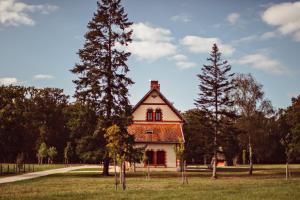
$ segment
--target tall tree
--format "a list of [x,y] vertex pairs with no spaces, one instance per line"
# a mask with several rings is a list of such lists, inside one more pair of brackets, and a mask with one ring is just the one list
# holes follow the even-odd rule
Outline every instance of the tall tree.
[[231,67],[226,60],[224,62],[221,58],[221,54],[216,44],[214,44],[209,58],[207,60],[211,63],[208,65],[203,65],[202,72],[201,74],[197,74],[200,80],[199,88],[200,90],[199,97],[196,101],[196,106],[200,107],[208,113],[208,115],[212,116],[212,122],[214,126],[214,141],[213,172],[212,177],[217,178],[216,170],[218,141],[217,139],[220,131],[221,120],[221,116],[228,114],[228,108],[232,106],[232,101],[229,99],[228,94],[233,87],[232,81],[233,73],[230,73]]
[[[82,63],[74,65],[76,66],[70,71],[79,75],[78,79],[73,81],[76,85],[76,90],[75,97],[80,101],[84,102],[93,108],[97,114],[99,122],[98,130],[103,133],[100,129],[106,129],[115,123],[122,129],[130,123],[131,109],[128,98],[128,88],[133,82],[127,75],[129,69],[126,63],[130,54],[121,48],[128,45],[131,41],[132,30],[129,30],[131,24],[128,19],[120,0],[103,0],[97,2],[98,8],[93,18],[88,24],[88,31],[85,36],[85,43],[83,49],[80,49],[78,53]],[[104,154],[103,162],[104,164],[103,171],[103,175],[109,175],[109,157],[108,152]],[[95,148],[100,148],[100,146],[95,146]]]
[[242,139],[248,144],[249,160],[249,174],[252,175],[253,171],[253,145],[254,135],[259,132],[258,127],[260,126],[257,124],[262,122],[258,120],[259,118],[259,113],[263,112],[266,114],[272,111],[271,106],[269,101],[264,100],[264,93],[262,90],[262,85],[256,82],[256,81],[251,74],[240,74],[235,77],[235,88],[233,92],[233,97],[238,115],[240,116],[238,123],[239,128],[245,133],[246,138]]

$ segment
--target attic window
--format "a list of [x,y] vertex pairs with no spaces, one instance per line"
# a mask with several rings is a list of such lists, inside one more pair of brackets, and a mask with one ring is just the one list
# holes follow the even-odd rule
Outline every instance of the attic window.
[[148,109],[147,112],[146,117],[148,122],[149,121],[153,121],[153,110],[152,109]]
[[153,134],[153,130],[146,130],[146,134]]
[[161,121],[162,119],[162,113],[160,109],[156,109],[155,114],[155,121]]

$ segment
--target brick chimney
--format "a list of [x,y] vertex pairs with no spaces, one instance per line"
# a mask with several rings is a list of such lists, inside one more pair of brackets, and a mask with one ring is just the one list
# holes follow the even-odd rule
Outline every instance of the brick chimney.
[[158,81],[156,80],[151,80],[151,82],[150,89],[153,90],[151,89],[155,89],[159,91],[160,91],[160,85]]

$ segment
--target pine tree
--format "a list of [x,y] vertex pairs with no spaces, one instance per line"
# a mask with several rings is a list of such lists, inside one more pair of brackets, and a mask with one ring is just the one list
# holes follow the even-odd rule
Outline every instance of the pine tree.
[[[83,48],[79,50],[79,56],[82,63],[74,65],[76,66],[70,71],[79,75],[78,79],[73,81],[76,85],[76,91],[75,96],[79,101],[83,102],[94,109],[97,114],[99,123],[102,126],[97,129],[106,129],[116,123],[121,129],[126,130],[126,126],[131,122],[131,107],[128,98],[128,88],[133,82],[127,75],[129,69],[126,63],[131,53],[125,51],[123,47],[128,45],[131,41],[132,30],[129,30],[131,24],[128,19],[120,0],[102,0],[97,2],[98,8],[93,18],[88,24],[88,31],[85,36],[85,43]],[[109,161],[108,153],[105,153],[103,160],[104,166],[103,175],[108,175]]]
[[210,54],[210,58],[206,59],[211,63],[208,65],[203,65],[202,69],[202,73],[197,75],[200,80],[200,84],[199,87],[200,91],[199,96],[195,103],[198,107],[202,108],[207,114],[211,116],[212,120],[212,124],[214,127],[214,137],[213,168],[213,172],[212,177],[217,178],[216,170],[218,141],[217,138],[219,134],[221,127],[221,116],[228,113],[228,107],[232,106],[233,102],[229,99],[228,94],[233,87],[232,81],[233,73],[230,73],[231,67],[227,61],[222,61],[220,51],[215,43]]

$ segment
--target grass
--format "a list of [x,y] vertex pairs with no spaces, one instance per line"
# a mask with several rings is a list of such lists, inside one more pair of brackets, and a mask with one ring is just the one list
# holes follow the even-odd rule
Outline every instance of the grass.
[[84,173],[76,172],[54,175],[31,180],[0,185],[0,199],[43,199],[47,200],[58,199],[70,200],[85,199],[180,199],[212,199],[216,200],[221,199],[243,199],[247,200],[258,199],[274,200],[279,199],[300,199],[300,180],[299,165],[292,165],[292,178],[285,182],[284,165],[256,165],[254,175],[250,177],[247,173],[247,166],[229,167],[219,168],[219,177],[216,181],[210,178],[211,172],[198,170],[194,167],[193,171],[187,173],[189,182],[189,185],[182,185],[180,174],[175,172],[155,172],[151,173],[151,179],[147,181],[143,172],[127,174],[127,191],[114,190],[114,181],[113,176],[107,177],[102,177],[98,172],[88,173]]

